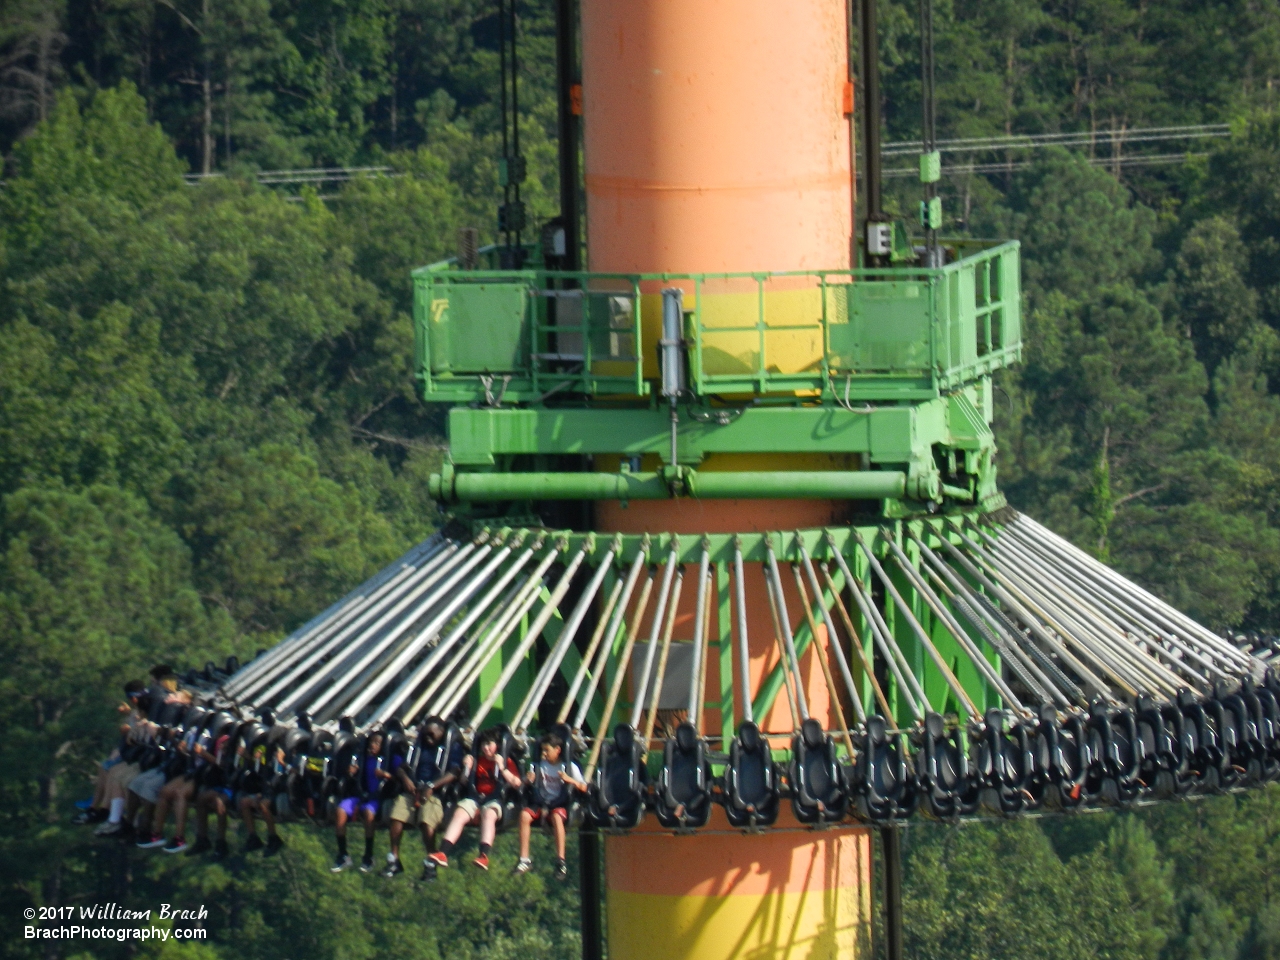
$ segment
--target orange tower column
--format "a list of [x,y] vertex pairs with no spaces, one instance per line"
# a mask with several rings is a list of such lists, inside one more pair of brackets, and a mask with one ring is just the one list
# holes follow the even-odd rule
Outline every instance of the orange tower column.
[[[852,232],[852,179],[845,0],[582,0],[584,126],[589,270],[692,273],[830,269],[849,266]],[[691,837],[661,833],[653,824],[605,843],[609,952],[612,960],[693,960],[854,957],[866,951],[870,914],[870,833],[861,829],[815,832],[799,828],[785,812],[774,830],[758,835],[737,834],[718,811],[707,830]],[[596,524],[600,530],[701,532],[795,529],[839,520],[841,504],[815,501],[725,502],[599,504]],[[757,676],[774,658],[767,601],[755,590],[750,611],[752,671]],[[810,650],[801,665],[816,716],[831,728],[826,691]],[[785,704],[777,705],[763,726],[785,732],[790,723]],[[824,469],[822,464],[751,463],[748,469]],[[730,467],[708,460],[699,469]]]

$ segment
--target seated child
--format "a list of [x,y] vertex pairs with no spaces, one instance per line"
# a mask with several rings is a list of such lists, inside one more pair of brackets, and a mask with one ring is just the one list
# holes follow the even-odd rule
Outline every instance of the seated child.
[[373,868],[373,849],[376,821],[380,806],[379,797],[382,781],[391,777],[390,772],[383,769],[381,753],[384,738],[382,732],[369,733],[363,757],[353,755],[343,783],[343,795],[335,814],[335,831],[339,852],[330,872],[338,873],[350,867],[353,862],[347,852],[346,837],[347,823],[359,813],[365,827],[365,849],[360,868],[361,872],[370,872]]
[[536,823],[550,823],[556,845],[555,877],[566,881],[568,874],[565,858],[566,826],[572,790],[583,793],[588,789],[577,764],[564,761],[564,741],[558,734],[548,733],[541,738],[541,758],[528,770],[527,779],[532,786],[533,805],[521,809],[519,831],[520,851],[515,873],[526,873],[531,869],[530,842],[532,826]]
[[428,855],[428,859],[438,867],[449,867],[448,856],[454,849],[465,827],[470,824],[479,824],[479,853],[472,863],[480,869],[489,870],[488,854],[496,833],[496,826],[503,813],[502,784],[519,789],[521,782],[515,763],[508,757],[501,768],[498,761],[499,734],[494,730],[486,730],[479,736],[479,758],[469,754],[463,757],[462,769],[467,795],[459,800],[439,850]]

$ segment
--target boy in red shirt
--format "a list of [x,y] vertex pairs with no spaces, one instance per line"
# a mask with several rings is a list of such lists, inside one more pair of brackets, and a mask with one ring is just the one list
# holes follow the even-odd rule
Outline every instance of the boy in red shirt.
[[520,788],[521,782],[515,763],[509,757],[501,767],[497,756],[499,739],[497,731],[489,730],[480,734],[478,759],[469,754],[463,757],[463,779],[468,788],[468,795],[459,800],[439,850],[427,857],[439,867],[449,866],[448,855],[453,852],[464,828],[470,824],[479,824],[479,854],[472,863],[480,869],[489,870],[488,854],[496,833],[496,826],[503,813],[502,785]]

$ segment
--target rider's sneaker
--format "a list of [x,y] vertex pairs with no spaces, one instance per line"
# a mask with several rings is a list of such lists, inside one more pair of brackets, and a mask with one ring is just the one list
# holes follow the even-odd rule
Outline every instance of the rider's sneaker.
[[404,872],[404,868],[399,859],[391,854],[387,854],[387,866],[381,872],[381,876],[388,879],[391,879]]
[[354,862],[349,855],[339,855],[329,870],[333,873],[339,873],[353,866]]

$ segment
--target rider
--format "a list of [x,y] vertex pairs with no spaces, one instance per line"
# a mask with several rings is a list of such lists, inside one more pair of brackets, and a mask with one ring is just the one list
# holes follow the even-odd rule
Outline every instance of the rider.
[[469,754],[463,757],[462,772],[468,795],[459,800],[439,851],[429,854],[427,858],[440,868],[449,866],[448,856],[455,848],[464,828],[470,824],[479,824],[479,852],[472,864],[483,870],[489,870],[488,853],[495,837],[497,824],[503,815],[502,784],[518,789],[521,785],[517,767],[510,758],[506,758],[505,765],[499,766],[498,755],[499,735],[496,730],[487,730],[480,735],[478,743],[478,757]]
[[[401,839],[405,826],[416,824],[420,826],[425,850],[429,855],[435,848],[435,836],[444,814],[441,791],[457,779],[463,763],[463,744],[454,740],[445,759],[439,756],[441,746],[446,739],[446,729],[442,720],[430,716],[420,726],[420,752],[416,768],[412,771],[402,764],[396,772],[402,789],[390,808],[390,852],[387,857],[388,863],[382,875],[391,878],[404,871],[399,856]],[[435,880],[436,864],[429,859],[424,859],[422,880]]]

